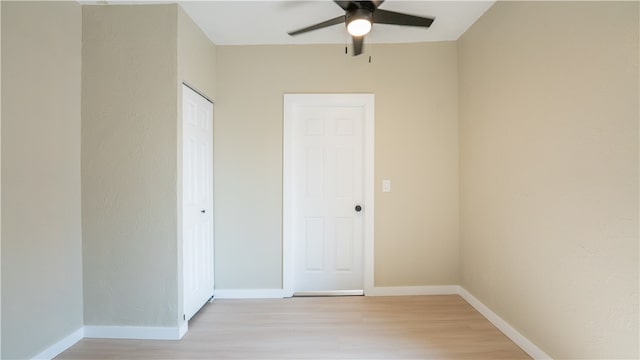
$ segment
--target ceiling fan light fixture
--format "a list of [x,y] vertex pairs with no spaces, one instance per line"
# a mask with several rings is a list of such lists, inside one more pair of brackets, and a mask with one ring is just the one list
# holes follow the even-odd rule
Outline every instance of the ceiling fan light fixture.
[[366,19],[353,19],[347,26],[347,31],[353,36],[363,36],[369,33],[372,27],[372,23]]
[[367,34],[371,31],[372,25],[372,12],[368,10],[364,9],[358,9],[347,14],[347,30],[350,35],[355,36],[363,36]]

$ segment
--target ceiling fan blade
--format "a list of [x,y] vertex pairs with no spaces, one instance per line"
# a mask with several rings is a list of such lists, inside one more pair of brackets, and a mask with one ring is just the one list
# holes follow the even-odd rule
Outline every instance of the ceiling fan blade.
[[303,33],[323,28],[338,24],[345,23],[346,19],[346,15],[342,15],[342,16],[337,17],[317,24],[307,27],[291,32],[288,33],[289,35],[294,36]]
[[363,44],[364,36],[352,36],[353,46],[353,56],[357,56],[361,54],[363,51]]
[[373,23],[386,24],[399,25],[428,27],[432,24],[435,19],[400,13],[378,9],[373,12]]

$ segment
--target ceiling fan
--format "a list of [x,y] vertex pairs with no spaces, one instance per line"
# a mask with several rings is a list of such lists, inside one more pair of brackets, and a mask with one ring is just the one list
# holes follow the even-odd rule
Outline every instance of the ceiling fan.
[[434,18],[423,17],[395,12],[379,9],[384,0],[358,1],[333,1],[345,11],[345,15],[340,16],[314,25],[287,33],[292,36],[342,23],[346,25],[348,33],[352,36],[353,46],[353,56],[361,55],[363,49],[363,44],[364,36],[369,33],[374,23],[409,26],[430,27],[434,20]]

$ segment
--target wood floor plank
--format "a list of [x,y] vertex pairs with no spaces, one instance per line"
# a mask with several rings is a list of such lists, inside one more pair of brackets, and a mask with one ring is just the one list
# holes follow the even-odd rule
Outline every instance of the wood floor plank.
[[325,359],[531,359],[527,355],[459,296],[449,296],[351,297],[303,298],[256,300],[219,300],[207,305],[190,321],[188,333],[179,341],[84,339],[57,357],[57,359]]

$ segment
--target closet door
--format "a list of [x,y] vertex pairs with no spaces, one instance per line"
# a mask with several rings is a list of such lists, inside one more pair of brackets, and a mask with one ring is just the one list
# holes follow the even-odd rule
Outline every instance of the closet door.
[[213,249],[214,233],[213,202],[213,104],[202,96],[183,84],[183,160],[182,167],[183,204],[182,208],[183,230],[183,260],[184,312],[185,320],[189,320],[207,301],[213,295],[214,283]]

